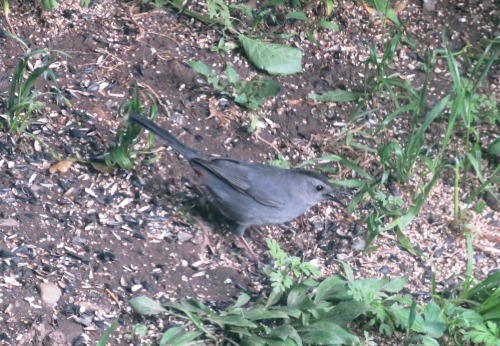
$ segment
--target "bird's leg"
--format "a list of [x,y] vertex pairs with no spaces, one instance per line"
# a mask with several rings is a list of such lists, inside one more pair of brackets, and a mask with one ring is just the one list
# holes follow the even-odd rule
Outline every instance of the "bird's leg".
[[236,234],[242,241],[246,248],[249,252],[250,253],[253,260],[254,260],[258,267],[260,266],[260,262],[258,257],[252,249],[244,237],[244,233],[247,227],[248,226],[242,225],[238,225],[237,229],[236,230]]

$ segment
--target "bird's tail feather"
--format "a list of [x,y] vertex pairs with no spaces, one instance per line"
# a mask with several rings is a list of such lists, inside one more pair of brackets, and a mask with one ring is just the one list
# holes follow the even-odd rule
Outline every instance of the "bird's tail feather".
[[143,116],[136,112],[131,112],[129,115],[129,119],[139,124],[151,132],[157,135],[163,139],[166,143],[183,156],[188,159],[199,157],[199,154],[194,150],[186,146],[182,143],[169,132],[156,124],[147,118]]

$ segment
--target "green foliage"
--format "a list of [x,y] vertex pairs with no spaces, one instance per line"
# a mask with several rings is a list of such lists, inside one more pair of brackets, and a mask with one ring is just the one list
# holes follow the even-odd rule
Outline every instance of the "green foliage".
[[55,9],[58,5],[58,4],[57,0],[43,0],[43,4],[44,10],[48,10],[49,11]]
[[[406,330],[404,345],[444,345],[449,340],[470,340],[473,344],[499,346],[500,330],[494,320],[500,319],[498,289],[500,285],[500,273],[496,273],[476,285],[464,288],[459,299],[446,299],[433,294],[433,300],[419,307],[411,297],[400,294],[408,279],[403,277],[375,279],[371,278],[355,279],[351,268],[346,263],[339,261],[345,276],[334,275],[319,281],[312,279],[318,272],[314,266],[295,257],[288,257],[275,241],[267,240],[270,253],[276,262],[273,268],[266,268],[265,272],[273,287],[270,293],[255,300],[245,293],[241,293],[234,304],[221,311],[216,311],[199,301],[192,299],[180,299],[178,303],[171,301],[163,305],[147,297],[137,297],[130,300],[130,305],[135,312],[145,316],[152,316],[163,314],[186,321],[190,328],[175,326],[165,331],[160,340],[159,345],[181,345],[192,342],[223,344],[258,345],[321,345],[326,344],[375,346],[375,342],[367,331],[377,327],[380,333],[391,337],[396,330]],[[138,341],[147,334],[146,325],[140,324],[133,327],[132,335]],[[355,336],[346,328],[355,320],[362,324],[363,336]],[[468,247],[469,255],[472,259],[472,247]],[[464,303],[474,308],[463,307]]]
[[497,138],[490,143],[487,150],[488,154],[492,155],[493,156],[500,156],[500,138]]
[[385,0],[364,0],[362,1],[373,7],[377,10],[377,12],[385,18],[391,20],[394,24],[399,25],[401,24],[398,18],[396,13],[390,6],[390,5],[389,1]]
[[285,292],[290,289],[295,279],[299,282],[301,277],[309,277],[313,275],[319,275],[318,269],[309,262],[303,262],[297,257],[290,257],[280,248],[278,243],[270,239],[265,239],[271,255],[275,260],[274,269],[270,268],[264,268],[264,271],[270,279],[273,289],[270,294],[268,302],[277,302]]
[[234,101],[241,106],[251,109],[256,109],[261,106],[265,98],[275,97],[279,92],[280,86],[270,79],[258,77],[248,81],[241,80],[235,69],[231,65],[227,65],[225,73],[226,77],[218,77],[213,70],[203,63],[198,61],[189,61],[188,64],[191,68],[203,76],[206,80],[216,91],[234,98]]
[[[187,15],[208,25],[215,25],[223,29],[224,33],[234,37],[234,40],[239,42],[247,58],[251,62],[258,68],[272,74],[286,75],[295,73],[302,72],[302,50],[286,45],[266,42],[262,40],[252,38],[242,33],[248,31],[247,25],[240,31],[236,28],[235,19],[231,17],[230,9],[239,11],[250,20],[252,30],[270,13],[269,9],[259,12],[255,14],[249,7],[243,4],[232,4],[228,5],[224,0],[207,0],[208,16],[202,14],[185,8],[183,2],[179,0],[167,0],[167,4],[172,6]],[[219,52],[231,49],[234,47],[225,45],[225,36],[219,40],[217,45],[211,49]],[[332,25],[326,23],[322,23],[323,27],[331,28]]]
[[[284,17],[287,19],[302,21],[304,24],[306,36],[310,42],[317,42],[314,34],[314,29],[325,29],[337,32],[341,30],[339,23],[324,19],[310,19],[306,13],[302,11],[293,11],[295,12],[290,12]],[[325,1],[326,12],[327,17],[329,17],[333,10],[333,1]]]
[[[127,170],[133,169],[135,160],[138,156],[144,156],[154,154],[153,145],[154,147],[154,135],[149,133],[145,152],[132,150],[132,147],[137,143],[142,127],[136,123],[128,122],[125,130],[118,129],[115,138],[113,147],[106,153],[95,160],[94,165],[95,167],[95,162],[99,162],[103,161],[106,166],[110,168],[117,167]],[[134,91],[134,99],[123,104],[120,110],[122,113],[127,114],[131,111],[141,113],[142,107],[140,102],[138,86],[136,84]],[[149,110],[149,116],[152,121],[157,118],[157,106],[152,97],[148,95],[151,100],[151,106]],[[144,159],[142,163],[149,164],[155,162],[158,158],[155,154],[150,158]]]
[[274,44],[252,39],[243,35],[239,35],[239,40],[249,60],[257,67],[271,74],[278,74],[287,75],[302,72],[302,53],[300,49],[280,44]]
[[475,344],[481,344],[487,346],[500,346],[500,329],[496,323],[489,321],[484,324],[480,324],[474,325],[472,329],[468,331],[464,332],[464,339],[469,340]]
[[[392,142],[384,144],[379,150],[380,162],[388,171],[384,171],[384,176],[388,176],[393,171],[396,175],[398,183],[409,180],[413,173],[413,168],[418,158],[422,156],[422,149],[425,144],[425,133],[438,116],[442,114],[449,101],[450,95],[444,97],[439,101],[435,105],[425,118],[421,125],[416,124],[404,148],[398,143]],[[437,168],[437,166],[434,162],[431,167],[434,172]]]
[[232,25],[229,9],[228,4],[227,6],[223,0],[207,0],[207,4],[210,18],[221,18],[224,26],[224,29],[229,29],[233,26]]
[[313,280],[311,276],[317,274],[319,270],[307,262],[302,262],[296,257],[288,257],[279,247],[276,242],[268,241],[270,252],[276,262],[274,268],[267,268],[265,272],[272,283],[273,289],[267,298],[262,297],[252,303],[247,293],[242,293],[234,304],[219,312],[213,310],[199,301],[188,299],[182,299],[178,302],[169,302],[163,307],[153,300],[143,297],[134,298],[130,303],[134,311],[146,315],[163,313],[190,321],[192,328],[187,331],[179,326],[167,330],[162,337],[160,344],[181,344],[180,339],[184,342],[199,340],[226,340],[232,343],[243,345],[316,345],[323,344],[354,345],[372,345],[370,335],[364,334],[364,341],[346,330],[348,324],[359,316],[369,312],[373,309],[364,302],[353,300],[353,296],[349,294],[349,288],[345,279],[337,275],[328,278],[320,282]]
[[99,339],[96,345],[97,346],[106,346],[111,335],[114,331],[118,325],[118,319],[116,319],[106,330],[103,334]]
[[[37,111],[43,108],[44,104],[37,101],[37,98],[48,93],[41,93],[35,90],[36,82],[41,78],[48,80],[57,80],[50,67],[53,62],[49,59],[43,63],[42,56],[47,56],[51,53],[55,53],[67,56],[67,54],[61,51],[44,49],[31,51],[25,43],[16,36],[6,32],[7,35],[16,40],[26,49],[27,53],[19,61],[13,73],[7,101],[7,124],[3,127],[10,133],[24,132],[34,119],[32,117]],[[34,66],[31,61],[34,57],[38,59]]]

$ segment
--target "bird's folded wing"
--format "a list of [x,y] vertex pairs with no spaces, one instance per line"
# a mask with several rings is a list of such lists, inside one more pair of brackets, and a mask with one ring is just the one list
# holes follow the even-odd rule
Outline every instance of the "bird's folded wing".
[[275,196],[271,195],[268,191],[260,191],[253,186],[249,180],[248,175],[248,168],[237,160],[223,159],[203,160],[205,159],[194,159],[195,162],[214,174],[215,175],[226,182],[235,189],[249,196],[259,203],[271,207],[277,207],[280,205],[274,201]]

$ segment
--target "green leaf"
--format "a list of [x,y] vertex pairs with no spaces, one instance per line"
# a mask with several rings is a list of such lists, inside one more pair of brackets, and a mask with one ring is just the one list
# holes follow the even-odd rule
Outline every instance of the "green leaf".
[[318,102],[346,102],[355,101],[359,100],[363,93],[345,91],[343,90],[336,90],[334,91],[330,91],[323,94],[309,93],[308,98]]
[[257,325],[254,323],[245,318],[237,316],[232,315],[230,316],[213,316],[209,317],[209,319],[212,323],[216,323],[221,325],[224,326],[229,326],[227,325],[233,326],[249,328],[257,328]]
[[324,0],[325,5],[326,9],[326,16],[330,16],[332,14],[334,7],[334,1],[332,0]]
[[268,307],[272,306],[278,302],[281,298],[283,294],[283,292],[275,287],[271,292],[266,303],[266,307]]
[[198,61],[187,61],[186,63],[195,71],[207,77],[213,74],[213,70],[207,66],[207,65],[202,62]]
[[337,32],[339,32],[341,29],[339,24],[334,22],[323,20],[319,20],[318,22],[317,20],[317,25],[322,28],[330,30]]
[[265,308],[254,308],[256,309],[246,310],[243,313],[243,314],[245,318],[251,321],[254,321],[270,319],[289,319],[289,314],[283,311],[277,310],[269,310]]
[[205,314],[208,316],[215,316],[215,313],[209,308],[204,304],[194,299],[187,299],[181,298],[180,301],[181,305],[185,308],[192,312],[199,314]]
[[293,19],[307,21],[308,17],[307,16],[304,12],[291,12],[286,15],[287,20],[288,19]]
[[290,338],[295,341],[296,345],[302,345],[301,339],[295,328],[290,325],[286,324],[284,324],[282,325],[271,330],[272,331],[268,334],[272,337],[274,337],[283,340]]
[[142,315],[150,316],[151,315],[155,315],[166,312],[166,310],[159,302],[155,301],[148,297],[142,296],[133,298],[128,302],[134,311]]
[[371,306],[363,302],[359,301],[344,301],[335,305],[334,309],[325,314],[321,316],[321,320],[325,320],[336,324],[342,327],[345,327],[360,315],[374,310]]
[[317,345],[330,345],[335,344],[342,345],[355,343],[359,340],[356,336],[349,333],[339,326],[337,324],[325,321],[321,321],[296,329],[302,336],[302,342],[306,344]]
[[188,332],[184,331],[183,327],[172,327],[167,330],[162,336],[159,343],[160,346],[182,346],[187,344],[194,340],[203,335],[203,331],[196,331]]
[[118,317],[105,331],[99,339],[97,343],[96,342],[96,346],[106,346],[109,338],[114,331],[118,325]]
[[313,301],[317,303],[321,301],[330,299],[333,294],[346,286],[346,282],[341,276],[335,275],[336,276],[331,276],[322,281],[319,285],[316,291],[316,294]]
[[417,317],[414,324],[412,329],[418,332],[426,334],[431,337],[436,338],[440,338],[444,333],[446,329],[446,324],[443,320],[441,316],[441,311],[438,305],[433,302],[429,302],[424,308],[424,315],[423,320]]
[[381,290],[386,291],[384,292],[396,293],[402,290],[406,284],[408,280],[406,277],[397,277],[389,280],[388,282],[383,284],[380,289]]
[[373,0],[375,7],[377,11],[378,12],[383,15],[397,25],[400,25],[400,22],[395,11],[391,8],[390,9],[389,2],[386,0]]
[[132,330],[132,334],[141,338],[146,336],[148,331],[147,327],[145,325],[141,324],[135,324]]
[[234,85],[235,84],[239,82],[239,76],[235,70],[232,66],[228,64],[226,67],[226,77],[230,83]]
[[287,306],[293,308],[297,308],[301,309],[302,305],[307,303],[308,297],[307,295],[308,287],[300,284],[293,286],[288,295],[287,300]]
[[271,74],[280,74],[287,75],[302,72],[302,53],[300,49],[280,44],[275,44],[251,39],[243,35],[239,35],[239,40],[249,60],[258,68],[266,71]]
[[487,150],[490,155],[500,156],[500,138],[497,138],[489,145]]
[[267,80],[261,80],[259,95],[264,98],[268,98],[276,96],[281,90],[281,89],[280,85],[271,80],[265,79]]
[[239,295],[237,300],[231,307],[232,309],[241,307],[248,303],[250,300],[250,296],[244,292]]

